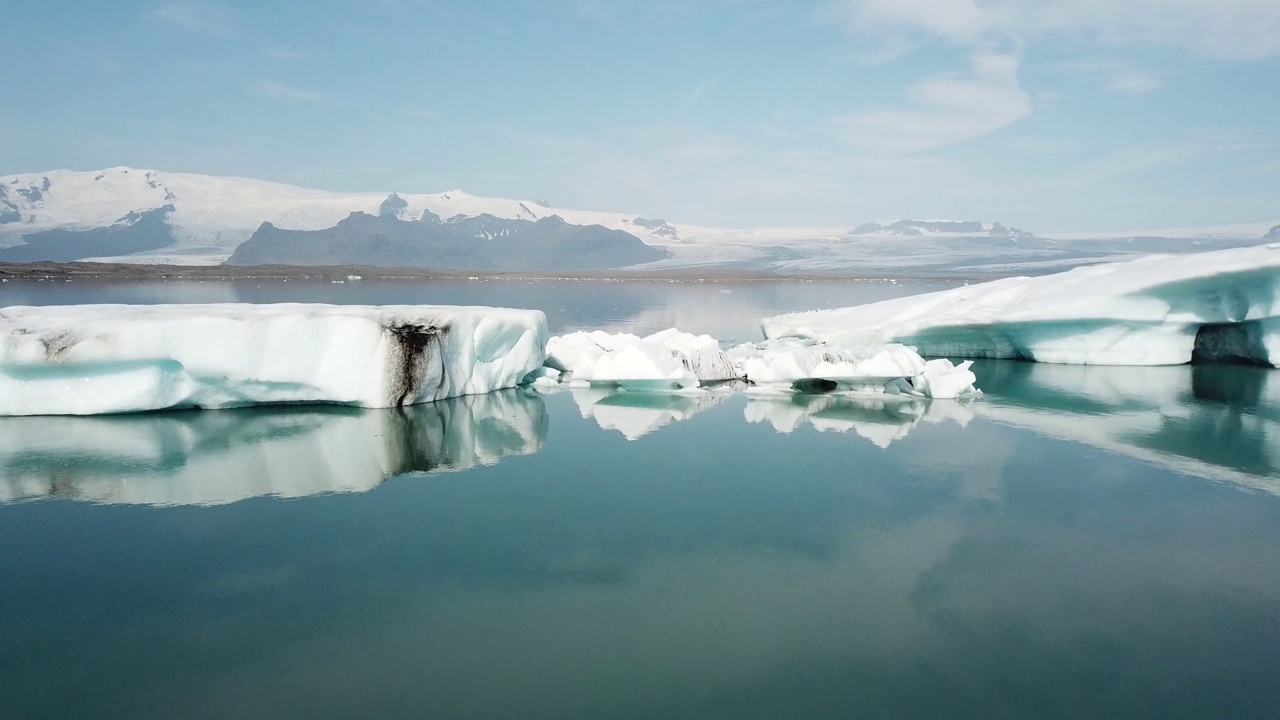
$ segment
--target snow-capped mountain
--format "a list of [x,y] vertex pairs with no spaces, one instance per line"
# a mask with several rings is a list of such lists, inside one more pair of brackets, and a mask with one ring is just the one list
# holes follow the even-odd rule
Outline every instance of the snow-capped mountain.
[[[86,172],[63,170],[0,177],[0,262],[99,260],[145,263],[220,264],[258,234],[258,239],[238,255],[237,263],[270,257],[272,262],[400,264],[482,262],[484,268],[533,269],[511,265],[539,258],[538,268],[599,268],[625,265],[642,269],[711,267],[801,272],[850,271],[1041,272],[1104,258],[1154,252],[1181,252],[1247,245],[1278,238],[1280,227],[1245,225],[1208,229],[1117,234],[1053,235],[1051,239],[996,222],[902,219],[845,227],[707,228],[641,215],[556,208],[540,201],[480,197],[457,190],[431,194],[392,192],[337,193],[259,180],[118,167]],[[375,232],[389,231],[395,242],[372,244],[361,232]],[[592,255],[576,264],[566,261],[571,253]],[[523,260],[498,261],[494,259],[513,252]]]
[[977,221],[925,220],[901,219],[902,220],[872,222],[857,226],[848,233],[853,236],[871,235],[886,236],[937,237],[941,236],[988,237],[1019,240],[1024,239],[1030,240],[1038,238],[1034,234],[1020,229],[1006,226],[998,222],[988,223]]
[[[117,167],[90,173],[64,170],[0,177],[0,259],[21,261],[37,259],[65,260],[127,255],[221,261],[252,236],[265,221],[282,230],[320,230],[334,227],[354,212],[385,216],[388,209],[400,220],[419,221],[429,214],[447,220],[488,215],[498,219],[536,221],[555,216],[570,224],[624,231],[653,246],[680,241],[677,230],[663,221],[618,214],[552,208],[538,202],[478,197],[458,190],[434,194],[338,193],[258,180]],[[132,225],[130,218],[150,212],[162,216],[169,237],[153,237],[146,242],[119,243],[120,229]],[[93,232],[92,236],[61,236],[54,241],[57,257],[34,257],[51,249],[49,231],[68,233]],[[115,243],[102,235],[103,229],[117,227]],[[14,254],[3,249],[29,245],[31,250]]]

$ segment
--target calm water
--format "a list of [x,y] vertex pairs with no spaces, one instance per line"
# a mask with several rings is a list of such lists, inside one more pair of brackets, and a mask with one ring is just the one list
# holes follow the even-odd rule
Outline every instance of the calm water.
[[[992,362],[977,366],[986,396],[976,402],[884,403],[827,397],[768,400],[735,395],[697,400],[579,390],[544,396],[512,391],[395,411],[295,408],[99,418],[0,418],[0,717],[7,718],[419,718],[1273,718],[1280,706],[1280,373],[1252,368],[1075,368]],[[556,328],[601,327],[647,332],[671,325],[749,340],[762,313],[859,302],[928,287],[837,283],[696,284],[692,283],[216,284],[121,286],[0,284],[0,304],[95,301],[277,301],[489,303],[541,307]]]

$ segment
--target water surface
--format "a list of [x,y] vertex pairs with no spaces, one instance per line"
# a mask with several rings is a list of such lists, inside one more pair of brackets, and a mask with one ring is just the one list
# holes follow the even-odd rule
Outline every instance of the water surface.
[[[1280,707],[1280,631],[1280,380],[1260,368],[1076,368],[987,361],[976,366],[985,397],[969,403],[831,397],[655,397],[587,389],[542,396],[517,390],[402,410],[283,408],[99,418],[0,418],[0,714],[6,717],[847,718],[1268,718]],[[684,286],[506,285],[502,304],[561,307],[555,326],[655,330],[678,321],[685,329],[750,332],[757,315],[837,302],[894,285],[758,284]],[[458,296],[336,286],[299,290],[236,287],[226,301],[325,299],[358,302],[480,302],[482,286],[459,285]],[[82,299],[216,300],[203,289],[168,284],[154,291],[117,286]],[[69,295],[23,288],[27,302]],[[16,297],[6,282],[0,305]]]

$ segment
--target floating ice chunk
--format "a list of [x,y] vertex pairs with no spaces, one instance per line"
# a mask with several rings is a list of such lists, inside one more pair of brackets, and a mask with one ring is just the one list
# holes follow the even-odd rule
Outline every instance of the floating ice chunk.
[[577,332],[550,338],[547,347],[547,365],[560,371],[576,382],[607,382],[627,385],[633,381],[641,381],[646,388],[657,389],[658,385],[676,388],[698,387],[702,383],[736,378],[735,370],[716,339],[706,335],[697,336],[671,329],[642,338],[629,334],[611,334],[600,331],[590,332]]
[[746,379],[758,385],[786,383],[812,379],[868,379],[881,385],[894,378],[912,377],[924,370],[924,360],[910,348],[897,344],[854,347],[841,347],[816,341],[797,338],[785,338],[741,345],[728,350],[728,356],[739,374]]
[[794,390],[896,392],[929,397],[952,398],[977,392],[973,385],[975,378],[965,363],[957,369],[947,360],[925,361],[914,349],[895,343],[876,346],[843,347],[809,339],[795,338],[781,338],[758,343],[740,345],[727,352],[739,375],[758,386],[788,386]]
[[761,321],[767,338],[798,337],[852,345],[899,342],[915,346],[926,356],[1016,358],[1054,363],[1154,365],[1187,363],[1194,357],[1235,357],[1280,365],[1280,248],[1263,246],[1194,254],[1150,256],[1130,261],[1079,268],[1049,276],[1012,278],[849,308],[784,315]]
[[638,392],[598,387],[572,388],[572,395],[584,419],[593,418],[602,429],[619,431],[629,440],[636,440],[669,424],[686,420],[699,413],[724,401],[730,395],[726,393],[701,390],[679,394]]
[[549,425],[542,399],[517,388],[484,395],[461,397],[394,410],[369,410],[329,406],[258,408],[213,413],[181,412],[94,417],[44,417],[0,418],[0,503],[51,497],[92,502],[157,505],[219,505],[259,496],[300,497],[324,493],[369,491],[390,477],[412,473],[452,472],[499,462],[503,457],[536,453],[543,446]]
[[912,381],[913,389],[923,396],[938,399],[952,399],[975,393],[976,375],[969,369],[973,361],[965,361],[956,366],[946,359],[934,359],[926,362],[924,370]]
[[374,408],[412,404],[511,387],[542,364],[547,333],[545,318],[541,311],[449,306],[344,306],[293,304],[269,305],[203,305],[15,307],[0,309],[0,415],[97,414],[194,407],[219,408],[278,403],[335,403]]

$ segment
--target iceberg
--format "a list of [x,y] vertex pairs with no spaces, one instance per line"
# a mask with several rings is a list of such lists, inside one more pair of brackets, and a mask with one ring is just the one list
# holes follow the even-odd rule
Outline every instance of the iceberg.
[[926,361],[912,348],[896,343],[867,346],[841,346],[804,338],[780,338],[759,343],[743,344],[730,349],[727,354],[739,376],[757,387],[810,392],[842,391],[903,394],[939,398],[954,398],[978,393],[973,384],[975,380],[967,362],[957,366],[944,359]]
[[535,454],[543,447],[548,427],[547,414],[540,396],[517,389],[401,408],[374,410],[329,406],[250,408],[213,413],[183,411],[98,417],[44,417],[0,418],[0,503],[55,498],[97,503],[162,506],[226,504],[261,496],[293,498],[332,493],[356,493],[371,490],[388,478],[413,473],[444,473],[495,464],[508,456]]
[[947,360],[925,360],[912,348],[897,343],[846,347],[808,339],[786,338],[742,344],[725,351],[715,338],[670,329],[642,338],[629,334],[612,334],[601,331],[577,332],[548,339],[546,366],[530,374],[524,381],[542,389],[551,389],[564,382],[572,386],[609,385],[631,391],[660,392],[696,390],[707,385],[745,379],[754,392],[886,392],[947,399],[977,393],[967,363],[953,365]]
[[0,308],[0,415],[87,415],[183,408],[222,408],[285,403],[331,403],[370,408],[396,407],[513,387],[544,362],[547,324],[542,311],[474,307],[208,304],[204,305],[100,305]]
[[546,365],[566,375],[565,381],[608,383],[645,390],[696,388],[705,383],[738,378],[731,363],[715,338],[707,335],[691,335],[671,328],[642,338],[631,334],[612,334],[601,331],[572,333],[549,338]]
[[1017,277],[848,308],[788,314],[761,320],[766,338],[798,337],[845,345],[878,345],[896,342],[914,346],[925,356],[1020,359],[1051,363],[1115,365],[1175,365],[1198,359],[1240,359],[1280,366],[1280,243],[1262,246],[1185,255],[1155,255],[1129,261],[1090,266],[1042,277]]

